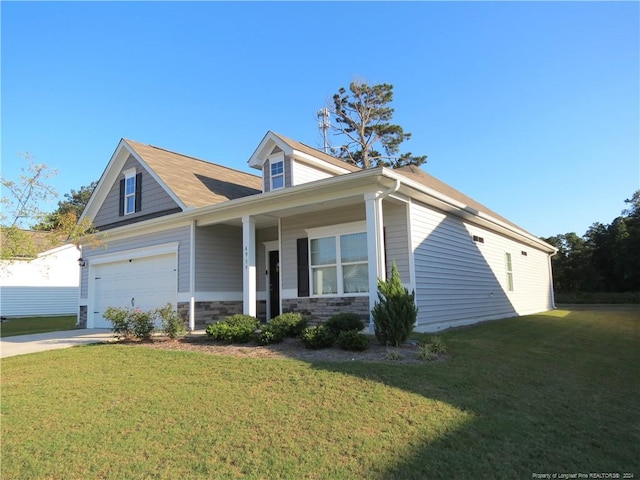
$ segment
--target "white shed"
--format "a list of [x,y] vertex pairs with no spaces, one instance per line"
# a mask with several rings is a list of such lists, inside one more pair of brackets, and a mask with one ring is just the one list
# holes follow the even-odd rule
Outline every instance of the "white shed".
[[22,260],[2,261],[0,268],[0,316],[5,317],[16,317],[48,315],[75,315],[78,309],[80,268],[78,264],[78,259],[81,255],[81,250],[74,245],[68,244],[41,253],[33,260]]

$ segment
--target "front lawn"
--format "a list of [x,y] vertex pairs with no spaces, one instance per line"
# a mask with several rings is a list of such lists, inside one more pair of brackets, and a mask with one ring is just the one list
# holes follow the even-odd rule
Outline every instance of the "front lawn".
[[633,311],[576,311],[561,311],[485,324],[442,334],[452,353],[448,361],[413,365],[388,363],[342,362],[308,363],[296,360],[241,358],[123,345],[98,345],[2,359],[2,479],[162,478],[410,479],[533,478],[533,473],[629,473],[640,476],[640,415],[637,405],[640,383],[638,314]]
[[0,337],[5,337],[57,331],[71,330],[76,328],[77,316],[72,316],[29,317],[19,318],[4,319],[0,325]]

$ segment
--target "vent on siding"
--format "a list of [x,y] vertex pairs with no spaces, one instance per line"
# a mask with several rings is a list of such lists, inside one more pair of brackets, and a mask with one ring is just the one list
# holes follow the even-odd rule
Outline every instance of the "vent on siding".
[[484,238],[482,237],[476,236],[478,235],[473,235],[473,241],[477,243],[481,243],[484,244]]
[[527,256],[528,255],[526,251],[521,251],[521,255],[523,256]]

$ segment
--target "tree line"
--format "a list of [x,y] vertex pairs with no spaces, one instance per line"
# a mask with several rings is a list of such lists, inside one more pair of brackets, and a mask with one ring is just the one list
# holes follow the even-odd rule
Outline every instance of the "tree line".
[[594,223],[581,238],[574,231],[542,239],[557,248],[558,252],[552,259],[554,289],[556,293],[564,294],[606,292],[613,293],[640,292],[640,190],[637,190],[630,199],[626,199],[627,208],[609,224]]

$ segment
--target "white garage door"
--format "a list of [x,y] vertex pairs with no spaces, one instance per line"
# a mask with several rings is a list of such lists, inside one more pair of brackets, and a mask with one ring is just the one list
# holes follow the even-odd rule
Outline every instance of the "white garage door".
[[145,311],[171,303],[175,308],[177,295],[177,274],[176,255],[172,253],[162,255],[152,256],[96,265],[92,270],[94,294],[93,323],[93,328],[111,328],[111,324],[103,318],[102,313],[109,307],[135,307]]

